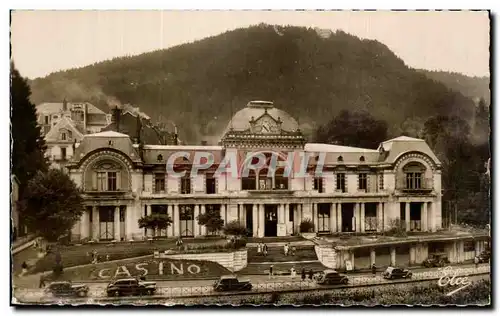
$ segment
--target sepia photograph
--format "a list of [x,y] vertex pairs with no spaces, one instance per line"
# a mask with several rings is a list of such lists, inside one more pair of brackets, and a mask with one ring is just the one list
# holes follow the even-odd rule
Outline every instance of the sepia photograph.
[[486,10],[467,11],[233,10],[10,10],[10,305],[15,306],[194,306],[327,306],[331,308],[366,306],[455,306],[492,307],[491,253],[492,241],[490,39],[492,13]]

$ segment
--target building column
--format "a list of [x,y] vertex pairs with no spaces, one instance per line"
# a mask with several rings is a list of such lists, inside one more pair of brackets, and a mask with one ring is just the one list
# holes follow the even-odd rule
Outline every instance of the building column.
[[88,238],[89,236],[89,213],[87,208],[85,208],[80,220],[80,233],[81,239]]
[[[202,236],[206,236],[207,234],[207,230],[205,225],[201,225],[200,231],[201,229],[201,234]],[[204,203],[203,205],[202,203],[201,208],[200,214],[205,214],[206,212],[206,208]]]
[[350,259],[353,271],[355,268],[355,258],[354,251],[350,250]]
[[115,206],[114,215],[114,238],[116,241],[120,241],[121,240],[120,235],[120,206]]
[[131,242],[134,238],[134,234],[136,233],[136,229],[135,229],[138,225],[137,221],[135,219],[134,212],[134,208],[131,204],[126,206],[125,219],[125,232],[126,238]]
[[314,203],[311,203],[312,213],[314,228],[314,232],[317,233],[318,231],[318,212],[317,207],[318,209],[318,204]]
[[264,237],[265,233],[265,206],[264,204],[260,204],[259,210],[258,215],[259,213],[259,232],[258,237]]
[[221,217],[224,223],[225,226],[228,223],[227,218],[227,204],[223,204],[221,208]]
[[100,239],[100,232],[99,213],[99,209],[97,206],[93,206],[92,209],[92,238],[97,241],[101,240]]
[[167,214],[170,218],[172,221],[171,225],[167,228],[167,235],[168,237],[172,237],[174,236],[173,231],[173,225],[174,227],[173,218],[173,210],[174,206],[172,205],[167,205]]
[[384,229],[384,224],[383,207],[383,203],[381,202],[380,201],[377,205],[376,215],[377,221],[377,232],[382,232]]
[[[151,210],[151,206],[152,205],[148,204],[146,206],[146,214],[147,216],[151,216],[152,212]],[[148,238],[153,236],[153,229],[148,229],[146,230],[147,234],[146,234]]]
[[434,232],[436,231],[436,224],[435,226],[436,220],[435,218],[436,214],[436,203],[432,202],[430,202],[430,210],[428,220],[428,226],[429,231]]
[[245,228],[246,226],[246,209],[245,204],[241,203],[239,204],[240,214],[240,222]]
[[376,253],[375,248],[372,248],[370,251],[370,267],[376,263]]
[[173,236],[179,236],[181,235],[180,226],[179,207],[179,205],[178,204],[174,204],[173,209]]
[[355,203],[354,206],[354,219],[353,217],[354,225],[354,231],[356,232],[360,232],[360,214],[359,203]]
[[259,228],[259,222],[258,209],[256,204],[252,204],[252,217],[253,233],[253,237],[257,237],[258,236]]
[[391,247],[390,250],[390,265],[392,266],[396,266],[396,249],[395,247]]
[[365,231],[365,203],[360,203],[361,208],[360,211],[360,230],[363,234]]
[[421,222],[421,230],[425,232],[428,231],[428,215],[427,202],[424,202],[422,205]]
[[405,204],[405,223],[406,231],[410,231],[410,204],[411,203],[407,202]]
[[342,232],[342,205],[341,203],[337,203],[336,207],[337,209],[337,230],[338,232]]
[[197,218],[199,215],[199,205],[197,204],[195,204],[194,209],[194,213],[193,228],[194,232],[193,233],[194,237],[195,237],[199,236],[200,228],[200,224],[199,226]]
[[475,256],[479,256],[481,253],[481,248],[480,241],[476,241],[474,242],[475,246]]
[[335,203],[330,203],[330,232],[333,233],[337,232],[337,228],[336,224],[337,220],[336,207]]
[[410,265],[415,264],[416,260],[416,245],[410,245],[409,252],[409,261]]
[[[290,221],[290,204],[286,204],[284,205],[285,219],[286,235],[290,235],[289,223]],[[293,226],[292,229],[293,231]]]

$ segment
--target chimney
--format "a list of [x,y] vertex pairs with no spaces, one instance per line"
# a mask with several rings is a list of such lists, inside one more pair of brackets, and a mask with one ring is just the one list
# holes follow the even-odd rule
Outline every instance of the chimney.
[[64,98],[63,103],[63,107],[62,108],[64,112],[68,110],[67,106],[67,102],[66,98]]
[[119,109],[116,105],[116,107],[112,109],[112,123],[116,124],[115,125],[115,130],[116,132],[120,132],[120,123],[121,109]]

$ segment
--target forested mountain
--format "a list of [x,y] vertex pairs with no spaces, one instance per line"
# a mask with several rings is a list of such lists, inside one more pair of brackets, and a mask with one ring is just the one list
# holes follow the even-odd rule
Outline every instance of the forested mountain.
[[452,90],[459,92],[468,97],[472,99],[478,99],[483,98],[487,104],[490,104],[490,77],[472,77],[464,75],[459,73],[439,71],[417,70],[423,73],[430,78],[434,80],[442,83]]
[[208,135],[219,138],[233,113],[242,108],[251,100],[272,100],[277,107],[287,111],[299,120],[303,130],[311,133],[316,126],[327,122],[343,109],[370,111],[375,118],[387,121],[389,136],[399,135],[405,131],[421,128],[427,118],[437,115],[456,115],[468,121],[472,119],[474,108],[472,100],[438,82],[429,79],[425,74],[410,68],[385,45],[373,40],[363,40],[340,31],[326,35],[311,28],[262,25],[230,31],[213,37],[163,50],[130,57],[122,57],[76,69],[58,72],[31,82],[32,101],[36,103],[62,101],[64,97],[71,101],[89,101],[107,111],[108,104],[127,103],[137,106],[155,120],[174,121],[179,127],[180,138],[189,143],[198,143],[202,136]]

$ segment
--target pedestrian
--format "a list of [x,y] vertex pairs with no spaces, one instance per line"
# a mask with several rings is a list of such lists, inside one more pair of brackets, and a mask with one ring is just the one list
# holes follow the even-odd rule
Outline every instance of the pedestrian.
[[295,256],[296,252],[296,247],[294,246],[292,247],[291,248],[291,255],[294,256]]
[[257,248],[257,254],[260,256],[262,253],[262,248],[261,243],[258,243]]
[[287,256],[288,256],[289,248],[289,247],[288,243],[284,245],[284,255]]
[[268,257],[267,256],[268,252],[268,248],[267,244],[264,244],[264,256]]
[[296,271],[294,267],[293,266],[290,270],[290,274],[292,279],[294,279],[296,276]]
[[272,279],[273,277],[273,265],[271,265],[269,269],[269,279]]
[[43,274],[40,276],[39,287],[40,288],[44,288],[45,286],[45,278]]
[[479,260],[478,256],[477,255],[474,259],[475,268],[477,269],[478,268]]
[[304,267],[302,267],[301,273],[301,277],[302,281],[305,281],[306,277],[306,272]]
[[376,266],[374,262],[371,267],[372,273],[374,278],[376,275]]
[[309,278],[312,282],[313,276],[314,274],[312,269],[310,269],[309,272]]
[[110,257],[108,253],[106,256],[106,261],[109,261]]

